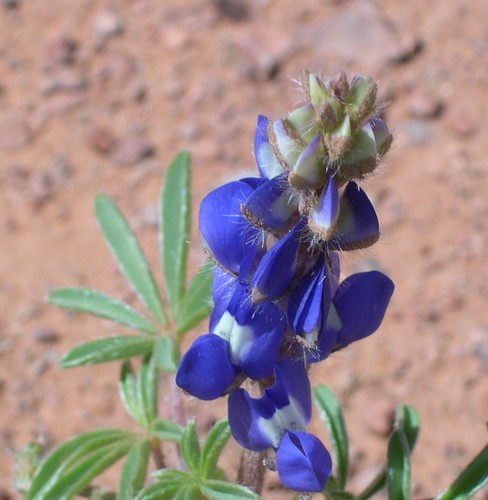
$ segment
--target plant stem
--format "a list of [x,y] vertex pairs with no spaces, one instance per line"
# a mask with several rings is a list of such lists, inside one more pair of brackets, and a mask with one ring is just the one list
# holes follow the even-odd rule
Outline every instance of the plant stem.
[[157,469],[162,469],[166,468],[165,459],[161,445],[160,441],[156,439],[154,439],[152,443],[151,451],[155,465]]
[[[266,470],[263,463],[265,456],[265,452],[257,452],[246,449],[243,449],[238,472],[237,481],[239,483],[250,488],[258,494],[261,494],[262,490],[264,477]],[[251,381],[249,378],[246,382],[247,387],[247,391],[252,398],[260,398],[263,393],[263,387],[257,382]]]

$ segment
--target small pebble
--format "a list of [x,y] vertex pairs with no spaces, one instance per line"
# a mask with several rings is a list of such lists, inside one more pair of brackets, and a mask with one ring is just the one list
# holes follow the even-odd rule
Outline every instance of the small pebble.
[[427,121],[418,119],[412,119],[403,122],[400,126],[400,132],[398,137],[397,146],[399,144],[415,147],[420,147],[429,144],[434,138],[434,131],[431,125]]
[[47,44],[45,54],[46,64],[48,67],[73,64],[75,62],[78,49],[78,44],[74,39],[66,36],[62,36],[52,40]]
[[59,336],[51,327],[41,326],[35,329],[33,333],[33,337],[36,342],[48,344],[55,343],[59,341]]
[[407,110],[410,116],[414,118],[424,119],[427,118],[435,118],[439,116],[443,109],[443,105],[440,99],[432,93],[430,93],[424,90],[416,90],[409,96],[407,104]]
[[97,41],[103,45],[109,38],[122,34],[124,30],[124,22],[117,14],[109,10],[103,10],[98,13],[93,21],[93,30]]
[[116,142],[114,148],[110,154],[110,158],[116,163],[120,165],[132,165],[146,158],[153,156],[155,151],[153,146],[140,136],[133,134],[135,135],[130,135]]

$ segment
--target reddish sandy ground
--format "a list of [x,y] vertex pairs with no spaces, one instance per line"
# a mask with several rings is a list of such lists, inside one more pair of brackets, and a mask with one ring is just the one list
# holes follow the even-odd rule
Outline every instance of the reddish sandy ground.
[[[414,499],[431,496],[447,485],[487,440],[488,392],[488,120],[488,33],[484,0],[342,1],[296,0],[193,0],[189,1],[111,0],[0,1],[0,235],[3,250],[0,255],[0,498],[16,498],[11,485],[13,452],[32,440],[40,440],[49,448],[78,433],[100,426],[131,426],[117,397],[118,365],[60,371],[59,356],[79,342],[120,331],[104,321],[64,313],[43,303],[47,291],[61,285],[85,285],[131,300],[133,296],[116,269],[96,227],[92,208],[94,196],[102,191],[114,198],[137,230],[151,263],[158,265],[156,208],[161,181],[172,155],[182,148],[192,151],[194,216],[202,196],[223,181],[255,170],[251,147],[256,114],[279,117],[299,101],[293,81],[306,68],[326,74],[343,67],[348,73],[368,73],[381,82],[381,95],[391,103],[385,116],[397,137],[383,169],[364,183],[377,209],[382,227],[382,240],[371,250],[343,256],[348,271],[378,267],[392,277],[397,287],[381,330],[371,338],[337,354],[313,370],[313,383],[327,383],[343,403],[352,442],[351,488],[358,490],[377,470],[384,456],[389,415],[397,402],[411,403],[420,413],[423,428],[413,461]],[[205,415],[206,422],[223,415],[221,404],[191,402],[188,411]],[[191,258],[194,269],[203,259],[194,228]],[[311,427],[325,437],[317,418]],[[269,487],[278,487],[270,473]],[[268,489],[263,498],[274,497]]]

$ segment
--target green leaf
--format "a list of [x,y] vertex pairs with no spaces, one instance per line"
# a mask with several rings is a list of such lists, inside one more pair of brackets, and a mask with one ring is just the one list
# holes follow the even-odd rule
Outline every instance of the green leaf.
[[61,288],[55,290],[49,294],[48,301],[53,304],[61,307],[87,313],[108,319],[133,329],[152,334],[156,334],[157,330],[153,324],[129,305],[113,298],[103,293],[89,289],[81,288]]
[[258,495],[247,488],[243,486],[222,481],[216,480],[207,480],[200,488],[201,493],[211,500],[227,500],[250,499],[259,499]]
[[60,500],[69,498],[87,486],[91,480],[129,451],[138,437],[130,432],[117,429],[105,429],[90,432],[71,439],[61,445],[48,455],[37,469],[27,496],[27,500],[42,500],[49,498]]
[[139,405],[138,397],[137,380],[130,361],[125,361],[122,365],[119,380],[119,394],[126,410],[133,419],[138,423],[142,420],[142,417]]
[[435,500],[464,500],[470,498],[479,490],[488,483],[488,444],[481,451],[467,466],[458,477],[445,492],[437,496]]
[[420,419],[418,413],[412,406],[406,405],[398,405],[396,410],[395,421],[395,428],[402,430],[407,442],[411,454],[413,450],[420,430]]
[[230,436],[230,428],[227,420],[222,420],[217,422],[216,422],[208,434],[202,449],[200,460],[200,467],[201,477],[211,479],[215,471],[217,462]]
[[335,477],[340,489],[344,489],[346,482],[348,470],[348,438],[342,413],[338,401],[329,389],[325,385],[320,385],[313,389],[313,395],[314,401],[319,410],[320,416],[325,423],[334,452],[336,463],[336,472]]
[[160,418],[154,421],[151,432],[151,434],[161,440],[175,443],[179,444],[181,439],[182,431],[182,427],[172,421]]
[[152,427],[152,423],[156,419],[158,411],[158,371],[154,354],[149,354],[144,357],[140,367],[138,385],[138,396],[141,412],[144,416],[144,422],[147,424],[143,427],[148,430]]
[[181,436],[180,445],[180,455],[188,469],[193,472],[199,472],[200,454],[200,448],[196,431],[195,423],[192,419],[184,428]]
[[408,500],[410,497],[410,460],[408,443],[405,436],[402,431],[397,429],[392,434],[389,439],[387,455],[387,479],[389,500]]
[[211,291],[212,285],[214,264],[210,260],[201,267],[191,282],[187,292],[180,303],[176,319],[176,333],[180,336],[193,328],[209,315],[212,309],[212,302]]
[[151,444],[149,440],[144,440],[134,445],[130,451],[124,464],[121,474],[121,479],[119,485],[119,492],[117,496],[117,500],[133,500],[137,492],[143,488],[146,478],[149,459],[151,448]]
[[180,359],[180,349],[178,343],[173,337],[167,335],[165,336],[158,337],[155,344],[155,356],[157,364],[163,371],[170,373],[174,373],[177,371]]
[[136,239],[123,216],[111,199],[103,195],[97,195],[95,202],[95,209],[98,222],[110,249],[116,260],[121,270],[130,282],[141,300],[161,324],[166,325],[166,320],[161,298],[154,279],[146,260]]
[[174,158],[166,173],[164,187],[162,192],[160,208],[161,240],[160,248],[168,299],[173,318],[177,315],[178,305],[184,293],[190,222],[191,215],[190,204],[190,154],[186,152],[179,152]]
[[152,351],[154,347],[154,337],[134,336],[119,336],[94,340],[77,346],[63,356],[61,360],[61,367],[66,368],[94,364],[130,358],[144,355]]
[[192,484],[193,480],[191,476],[187,473],[182,471],[170,469],[164,469],[153,474],[154,477],[158,479],[158,482],[142,490],[137,497],[137,500],[173,500],[178,491]]

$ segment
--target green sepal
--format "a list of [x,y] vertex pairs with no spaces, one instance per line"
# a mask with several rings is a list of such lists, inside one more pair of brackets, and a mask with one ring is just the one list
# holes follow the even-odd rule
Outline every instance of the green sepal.
[[174,373],[177,371],[180,359],[180,348],[178,343],[174,337],[167,335],[158,338],[155,343],[154,355],[158,366],[167,373]]
[[161,239],[160,248],[166,288],[170,309],[174,319],[177,315],[179,303],[184,294],[190,223],[191,216],[190,197],[190,165],[191,157],[188,152],[180,152],[174,158],[166,173],[164,185],[162,192],[160,206],[160,233]]
[[166,325],[166,318],[160,295],[151,271],[134,234],[123,216],[112,200],[103,195],[97,195],[95,202],[95,209],[97,220],[109,247],[120,269],[130,282],[142,302],[162,325]]
[[214,478],[214,474],[216,471],[216,466],[223,449],[230,438],[230,428],[227,420],[222,420],[215,423],[209,432],[201,450],[200,461],[200,473],[201,477],[210,479]]
[[340,489],[345,487],[348,471],[348,438],[343,416],[340,406],[337,400],[330,390],[325,385],[318,385],[312,392],[314,401],[319,411],[320,416],[326,426],[331,443],[336,464],[336,471],[334,476]]
[[129,451],[139,437],[133,433],[118,429],[104,429],[90,432],[71,439],[58,447],[46,457],[36,471],[30,488],[26,500],[43,500],[49,498],[60,500],[68,500],[87,486],[95,478]]
[[129,336],[125,335],[94,340],[82,344],[75,347],[63,356],[61,360],[61,366],[64,368],[70,368],[85,365],[95,364],[117,360],[128,359],[134,357],[141,356],[151,352],[154,347],[154,337],[138,336]]
[[488,444],[480,452],[467,466],[449,488],[434,499],[436,500],[466,500],[470,498],[483,487],[488,484]]
[[151,444],[149,440],[142,440],[134,445],[128,454],[127,458],[122,469],[121,478],[119,485],[119,491],[117,495],[117,500],[133,500],[137,492],[138,492],[143,488],[146,478],[151,448]]
[[196,430],[195,422],[192,419],[184,428],[181,436],[180,445],[180,455],[189,471],[199,473],[200,457],[200,447]]
[[409,447],[405,435],[401,430],[397,429],[391,435],[388,443],[387,458],[387,481],[389,500],[408,500],[410,497],[410,482],[411,478],[410,457]]
[[193,328],[209,315],[212,309],[212,304],[211,291],[212,285],[214,264],[209,261],[199,268],[199,270],[191,282],[186,293],[180,303],[178,309],[175,321],[176,325],[176,333],[180,336]]
[[84,288],[60,288],[51,292],[48,297],[48,301],[52,304],[68,309],[86,313],[105,318],[136,330],[151,334],[156,334],[157,330],[153,324],[129,305],[123,302],[117,300],[101,292]]

